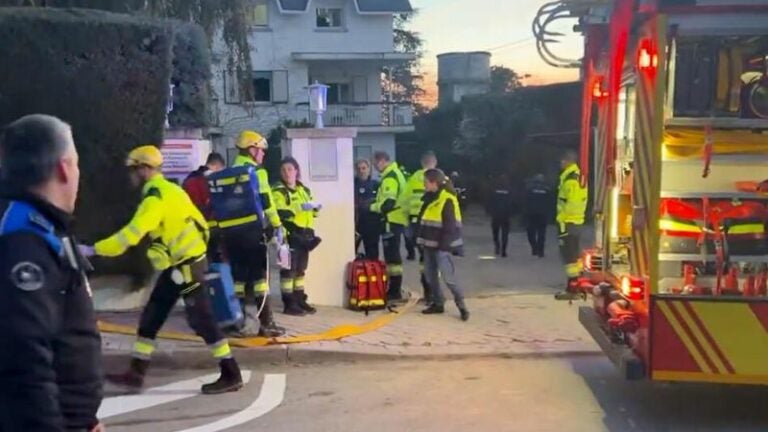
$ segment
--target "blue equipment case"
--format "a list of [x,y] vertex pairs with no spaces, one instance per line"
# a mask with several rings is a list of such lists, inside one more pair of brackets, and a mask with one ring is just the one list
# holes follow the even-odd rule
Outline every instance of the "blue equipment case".
[[211,295],[214,315],[219,326],[223,328],[240,324],[243,319],[243,314],[240,303],[235,294],[234,284],[229,264],[221,263],[210,263],[209,272],[206,277]]

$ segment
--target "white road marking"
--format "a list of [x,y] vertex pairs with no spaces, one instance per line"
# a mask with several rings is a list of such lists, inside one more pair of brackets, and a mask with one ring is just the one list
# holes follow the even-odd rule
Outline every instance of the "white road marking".
[[257,399],[247,408],[235,414],[212,423],[193,428],[183,430],[178,432],[218,432],[244,424],[264,415],[279,406],[283,400],[286,387],[286,376],[283,374],[266,374],[264,380],[260,393]]
[[[200,386],[205,383],[214,381],[218,378],[219,374],[210,374],[212,375],[203,376],[162,386],[151,388],[140,394],[117,396],[104,399],[97,415],[99,419],[104,419],[135,411],[190,398],[200,395]],[[248,383],[251,377],[251,371],[243,371],[242,376],[245,383]]]

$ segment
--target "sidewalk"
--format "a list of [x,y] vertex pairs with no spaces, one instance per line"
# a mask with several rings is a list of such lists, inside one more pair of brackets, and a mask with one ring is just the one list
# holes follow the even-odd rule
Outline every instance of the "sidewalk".
[[[599,351],[598,347],[577,321],[577,308],[581,303],[568,304],[554,301],[552,294],[562,285],[564,277],[557,253],[556,234],[551,230],[544,260],[531,256],[524,233],[512,232],[508,258],[494,258],[489,224],[481,215],[471,214],[465,224],[466,257],[456,260],[458,274],[466,291],[467,303],[472,315],[468,322],[461,322],[453,303],[446,303],[446,314],[441,316],[425,316],[421,314],[422,305],[417,305],[377,330],[339,340],[285,345],[276,345],[238,350],[238,357],[244,362],[316,362],[330,360],[353,360],[375,358],[423,357],[432,358],[458,358],[482,356],[550,356]],[[366,324],[382,316],[386,312],[373,312],[368,316],[341,308],[319,307],[316,316],[290,317],[278,313],[275,317],[278,324],[287,328],[290,336],[319,334],[338,326]],[[171,364],[211,365],[208,351],[202,343],[161,340],[156,357]],[[104,353],[109,357],[125,357],[130,355],[134,337],[104,333]],[[114,324],[137,325],[139,311],[123,313],[99,313],[99,319]],[[405,262],[405,285],[409,291],[420,293],[418,262]],[[176,311],[162,330],[191,333],[181,311]],[[272,281],[274,311],[281,311],[277,281]]]
[[[262,347],[237,350],[237,355],[241,362],[298,362],[353,361],[367,359],[424,358],[454,359],[486,356],[509,357],[570,355],[584,353],[595,353],[599,350],[577,321],[577,302],[572,306],[562,302],[555,302],[549,294],[498,295],[467,299],[472,316],[468,322],[459,321],[455,306],[448,304],[446,314],[441,316],[425,316],[420,313],[421,304],[412,308],[381,329],[342,340]],[[375,312],[368,316],[339,308],[320,308],[316,316],[292,317],[276,314],[276,321],[289,330],[289,335],[310,334],[318,333],[342,324],[363,324],[387,312]],[[156,358],[173,366],[182,364],[187,367],[210,364],[209,354],[203,343],[160,340]],[[127,357],[130,353],[134,337],[103,333],[103,346],[106,357]],[[120,313],[116,314],[100,314],[100,319],[117,324],[135,324],[138,320],[138,313]],[[163,330],[189,332],[182,313],[176,311]]]

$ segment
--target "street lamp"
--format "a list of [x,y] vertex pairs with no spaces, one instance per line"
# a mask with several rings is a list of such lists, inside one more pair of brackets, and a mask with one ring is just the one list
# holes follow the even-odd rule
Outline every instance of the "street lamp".
[[315,83],[309,86],[310,107],[310,111],[315,113],[316,117],[315,126],[317,128],[324,128],[323,119],[323,114],[327,108],[327,92],[329,87],[316,81]]

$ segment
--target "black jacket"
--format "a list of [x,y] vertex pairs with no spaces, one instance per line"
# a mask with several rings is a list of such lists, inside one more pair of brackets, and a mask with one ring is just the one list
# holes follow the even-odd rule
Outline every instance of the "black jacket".
[[549,218],[554,214],[555,201],[552,192],[552,188],[545,182],[531,179],[526,182],[526,192],[525,213],[527,218]]
[[30,204],[52,229],[56,238],[70,238],[73,247],[63,249],[69,252],[59,256],[42,236],[32,231],[17,231],[0,236],[0,408],[0,432],[34,432],[86,431],[97,424],[96,415],[102,399],[101,339],[98,331],[91,297],[84,271],[89,266],[76,250],[76,243],[69,230],[69,216],[46,202],[31,196],[15,196],[3,195],[0,199],[0,214],[5,215],[11,199]]
[[495,187],[490,195],[486,207],[488,213],[493,219],[502,220],[510,219],[515,213],[515,206],[514,199],[511,188],[507,185],[500,184]]
[[356,221],[358,232],[373,230],[379,230],[382,225],[382,219],[381,214],[370,212],[370,205],[376,200],[376,196],[379,188],[379,182],[371,178],[367,180],[362,180],[356,177],[354,181],[355,193],[355,197]]

